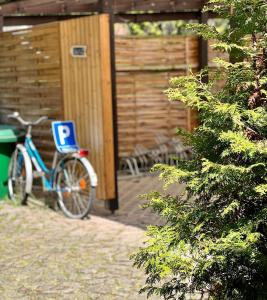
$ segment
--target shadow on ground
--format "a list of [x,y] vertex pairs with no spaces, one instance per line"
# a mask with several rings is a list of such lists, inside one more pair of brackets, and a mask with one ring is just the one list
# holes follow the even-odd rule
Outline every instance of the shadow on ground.
[[161,224],[163,220],[149,209],[142,209],[141,206],[146,202],[140,196],[148,193],[152,191],[158,191],[166,194],[179,195],[183,190],[183,186],[179,185],[175,185],[170,187],[167,191],[163,191],[162,187],[162,183],[158,178],[158,177],[150,174],[139,177],[119,177],[118,183],[119,193],[119,202],[120,208],[114,215],[110,214],[110,211],[106,209],[104,201],[96,201],[93,208],[93,214],[99,216],[107,218],[114,221],[119,222],[124,224],[138,227],[144,229],[149,225]]

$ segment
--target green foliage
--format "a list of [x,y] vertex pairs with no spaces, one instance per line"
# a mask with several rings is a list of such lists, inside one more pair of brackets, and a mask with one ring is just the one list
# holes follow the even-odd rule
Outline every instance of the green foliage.
[[133,23],[129,23],[128,25],[131,35],[146,36],[154,36],[171,35],[184,34],[187,32],[186,27],[185,29],[186,25],[184,21],[169,21],[163,22],[165,21],[161,22],[151,22]]
[[[152,37],[160,36],[183,35],[191,35],[192,31],[188,25],[185,21],[180,20],[178,21],[171,21],[149,22],[150,21],[137,23],[131,22],[127,22],[123,25],[125,29],[130,35],[146,37],[144,36],[154,36]],[[213,27],[218,33],[218,34],[222,32],[227,26],[227,21],[223,19],[213,19],[209,21]],[[191,20],[192,23],[196,22],[195,20]]]
[[171,79],[169,88],[166,92],[171,101],[179,100],[199,112],[200,125],[192,134],[184,133],[187,142],[191,144],[194,152],[194,158],[190,161],[180,161],[178,166],[157,165],[153,168],[158,172],[165,188],[174,184],[186,183],[185,193],[179,196],[163,195],[156,192],[147,195],[147,206],[151,208],[165,220],[165,226],[152,226],[148,229],[146,246],[142,248],[134,256],[135,265],[139,268],[144,268],[147,275],[146,286],[141,290],[149,295],[156,294],[168,299],[185,299],[186,295],[197,292],[201,295],[208,294],[211,299],[267,299],[267,91],[267,29],[266,25],[267,5],[264,0],[210,0],[206,9],[214,11],[229,21],[229,27],[223,32],[218,30],[213,26],[190,24],[189,27],[206,38],[216,39],[215,48],[229,53],[234,62],[228,62],[221,59],[215,59],[220,66],[219,77],[225,80],[225,86],[219,90],[214,89],[218,74],[206,84],[202,79],[209,70],[205,70],[200,73]]

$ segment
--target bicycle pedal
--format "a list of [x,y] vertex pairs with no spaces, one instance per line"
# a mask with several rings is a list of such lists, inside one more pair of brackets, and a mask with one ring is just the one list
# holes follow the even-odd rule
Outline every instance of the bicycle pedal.
[[33,178],[39,178],[44,176],[46,174],[43,172],[34,171],[33,174]]

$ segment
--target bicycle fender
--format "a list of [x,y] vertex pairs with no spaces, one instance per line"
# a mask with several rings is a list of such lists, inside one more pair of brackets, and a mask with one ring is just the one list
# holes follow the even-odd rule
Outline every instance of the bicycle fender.
[[[96,174],[91,164],[87,158],[83,157],[81,158],[78,156],[82,162],[83,162],[87,169],[90,175],[91,179],[91,186],[93,187],[97,187],[98,183],[97,175]],[[77,154],[74,154],[71,156],[76,157],[77,157]]]
[[97,175],[96,174],[92,166],[88,160],[88,159],[84,157],[85,158],[81,158],[81,159],[85,165],[87,167],[91,177],[92,183],[91,181],[91,186],[93,187],[97,187],[98,183]]
[[15,147],[18,149],[23,153],[25,161],[26,175],[27,173],[26,185],[25,190],[27,194],[30,194],[32,191],[32,183],[33,179],[32,166],[31,160],[28,153],[26,149],[22,144],[19,144]]

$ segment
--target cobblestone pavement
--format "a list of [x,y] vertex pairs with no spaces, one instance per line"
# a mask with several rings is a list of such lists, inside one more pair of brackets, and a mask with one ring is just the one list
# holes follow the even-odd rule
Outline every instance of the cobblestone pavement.
[[72,221],[48,209],[36,207],[15,207],[5,204],[0,206],[0,232],[1,236],[0,251],[0,299],[83,299],[145,299],[145,297],[137,294],[138,290],[143,282],[143,275],[138,271],[132,268],[128,258],[130,253],[135,250],[143,238],[143,231],[136,227],[126,225],[96,216],[92,216],[90,220],[82,221]]
[[132,192],[129,191],[129,181],[120,181],[121,210],[112,216],[99,203],[94,206],[94,213],[89,220],[81,221],[67,219],[59,213],[42,206],[31,205],[27,207],[16,206],[6,203],[0,203],[0,300],[6,300],[17,299],[21,300],[44,299],[99,299],[103,300],[116,299],[125,300],[146,299],[145,295],[138,295],[138,291],[144,282],[144,276],[142,272],[133,268],[128,256],[135,251],[144,239],[144,225],[158,221],[148,212],[143,212],[139,207],[140,203],[135,195],[159,185],[155,178],[132,179]]

